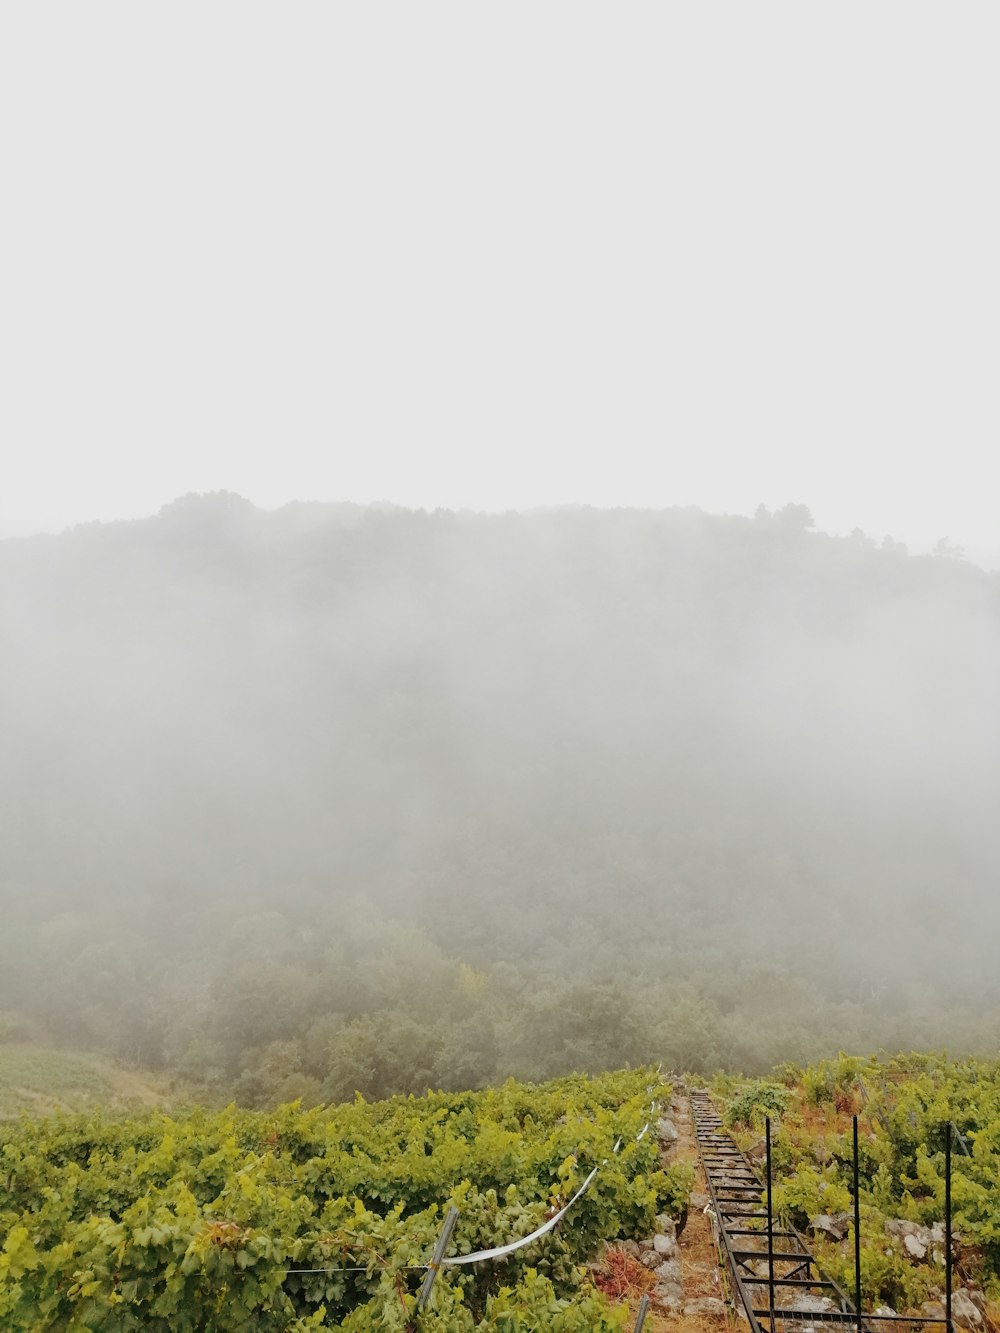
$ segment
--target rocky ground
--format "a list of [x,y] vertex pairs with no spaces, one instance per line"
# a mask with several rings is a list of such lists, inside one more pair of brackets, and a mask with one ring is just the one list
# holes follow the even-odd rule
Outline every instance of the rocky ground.
[[679,1310],[665,1305],[665,1312],[686,1324],[697,1320],[698,1326],[720,1331],[726,1323],[727,1308],[710,1220],[705,1210],[709,1203],[704,1176],[700,1164],[689,1102],[682,1088],[677,1087],[671,1109],[678,1139],[669,1160],[689,1161],[695,1165],[697,1174],[686,1223],[678,1240],[678,1256],[680,1263],[681,1302]]
[[[652,1297],[652,1310],[645,1323],[644,1333],[722,1333],[733,1316],[725,1298],[709,1217],[704,1210],[708,1204],[705,1179],[700,1166],[690,1106],[684,1087],[676,1083],[669,1111],[656,1123],[665,1164],[689,1161],[696,1169],[696,1180],[687,1218],[679,1233],[675,1219],[660,1215],[654,1236],[620,1242],[607,1257],[611,1264],[627,1268],[637,1279],[626,1296],[631,1307],[636,1311],[644,1286]],[[628,1263],[623,1265],[617,1256],[628,1255]]]

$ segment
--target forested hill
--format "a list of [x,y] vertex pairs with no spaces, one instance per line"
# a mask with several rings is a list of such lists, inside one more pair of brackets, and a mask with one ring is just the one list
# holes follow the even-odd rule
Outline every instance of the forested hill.
[[301,503],[268,513],[227,493],[179,499],[147,521],[82,526],[61,536],[1,542],[0,873],[5,918],[0,1003],[65,1036],[133,1047],[152,1063],[212,1026],[213,1003],[249,1012],[235,976],[253,958],[267,959],[279,990],[328,977],[322,997],[282,999],[299,1018],[269,1036],[290,1039],[309,1019],[409,1006],[400,958],[517,993],[611,976],[633,996],[686,982],[725,1018],[741,1007],[783,1003],[788,983],[763,967],[807,979],[812,998],[890,1015],[929,980],[947,1005],[996,999],[991,937],[1000,916],[1000,577],[945,555],[912,557],[899,544],[818,534],[803,505],[745,520],[688,510],[564,510],[495,516]]

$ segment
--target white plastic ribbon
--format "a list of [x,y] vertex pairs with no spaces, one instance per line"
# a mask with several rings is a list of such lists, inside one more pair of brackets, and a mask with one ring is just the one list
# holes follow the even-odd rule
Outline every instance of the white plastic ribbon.
[[[587,1190],[598,1173],[599,1168],[595,1166],[574,1195],[564,1207],[545,1223],[527,1236],[505,1245],[475,1252],[465,1255],[442,1259],[441,1266],[456,1266],[504,1257],[533,1242],[552,1230]],[[651,1128],[648,1121],[636,1137],[635,1142],[640,1142]],[[623,1140],[619,1137],[614,1146],[613,1153],[618,1153]],[[651,1112],[655,1114],[657,1104],[654,1100],[650,1105]]]
[[503,1246],[474,1252],[466,1255],[442,1259],[442,1266],[453,1266],[499,1258],[511,1253],[533,1242],[553,1229],[561,1220],[575,1203],[586,1191],[598,1173],[599,1168],[595,1166],[576,1193],[564,1207],[544,1224],[526,1237]]

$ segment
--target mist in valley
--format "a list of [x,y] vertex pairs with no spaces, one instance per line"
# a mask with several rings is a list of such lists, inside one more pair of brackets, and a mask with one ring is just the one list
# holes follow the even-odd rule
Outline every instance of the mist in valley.
[[268,512],[224,491],[178,498],[153,517],[0,542],[0,1037],[100,1050],[184,1081],[199,1093],[261,1104],[479,1085],[513,1074],[528,1078],[652,1059],[680,1068],[759,1070],[840,1050],[946,1045],[954,1051],[995,1049],[1000,1036],[1000,982],[995,965],[1000,861],[1000,578],[947,551],[911,556],[897,541],[819,533],[802,503],[744,518],[686,509],[558,509],[498,514],[301,503]]

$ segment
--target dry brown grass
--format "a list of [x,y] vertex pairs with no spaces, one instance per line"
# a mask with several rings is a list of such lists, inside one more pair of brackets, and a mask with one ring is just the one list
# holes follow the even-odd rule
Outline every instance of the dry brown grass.
[[604,1253],[601,1270],[593,1276],[594,1284],[609,1298],[618,1302],[639,1302],[644,1292],[651,1291],[656,1281],[655,1275],[639,1261],[620,1248],[609,1247]]
[[[645,1321],[643,1333],[721,1333],[728,1328],[732,1330],[736,1329],[735,1318],[728,1320],[707,1316],[668,1315],[656,1310],[655,1305]],[[638,1298],[627,1302],[633,1322],[638,1310]],[[742,1327],[745,1332],[747,1326],[743,1324]]]

